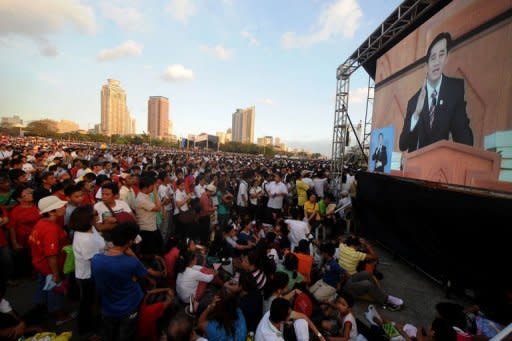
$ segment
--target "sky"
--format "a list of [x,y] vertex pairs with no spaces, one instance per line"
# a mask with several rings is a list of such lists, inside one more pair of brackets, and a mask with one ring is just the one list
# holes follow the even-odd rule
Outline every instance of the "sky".
[[[77,0],[0,0],[0,116],[20,115],[24,120],[48,118],[73,120],[86,130],[100,122],[101,87],[110,77],[119,80],[127,95],[127,107],[137,123],[137,133],[147,132],[147,103],[149,96],[164,96],[169,98],[173,133],[179,137],[204,132],[213,134],[231,127],[231,116],[236,109],[256,105],[255,138],[267,135],[278,137],[289,146],[330,155],[333,126],[336,83],[336,69],[399,4],[398,0]],[[349,112],[354,123],[364,118],[368,77],[364,70],[360,70],[351,78]]]

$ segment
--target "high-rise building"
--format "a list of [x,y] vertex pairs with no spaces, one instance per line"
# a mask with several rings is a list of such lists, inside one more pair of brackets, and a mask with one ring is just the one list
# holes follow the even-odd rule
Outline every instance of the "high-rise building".
[[169,103],[168,98],[161,96],[151,96],[148,101],[148,132],[151,137],[159,138],[163,138],[169,135]]
[[112,79],[108,79],[108,83],[102,86],[101,95],[101,133],[109,136],[114,134],[125,135],[131,134],[131,130],[132,123],[129,112],[126,105],[126,96],[125,92],[120,85],[120,81]]
[[254,130],[255,110],[255,106],[244,109],[237,109],[235,113],[233,113],[232,118],[232,141],[246,143],[253,143],[254,139]]

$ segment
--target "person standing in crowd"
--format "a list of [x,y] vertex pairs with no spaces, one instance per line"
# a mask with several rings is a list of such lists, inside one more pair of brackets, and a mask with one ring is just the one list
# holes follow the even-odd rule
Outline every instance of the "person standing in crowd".
[[296,181],[297,201],[297,206],[298,204],[300,210],[302,210],[304,206],[304,205],[308,198],[307,195],[307,191],[309,190],[309,186],[303,181],[303,173],[298,173],[298,177]]
[[185,186],[185,181],[181,179],[178,179],[177,184],[177,189],[175,193],[175,197],[174,200],[176,205],[174,213],[176,219],[174,219],[176,223],[176,233],[178,237],[182,237],[186,233],[186,229],[188,224],[180,220],[180,214],[189,214],[185,213],[190,209],[189,204],[191,197],[187,194]]
[[246,215],[248,212],[249,190],[248,185],[245,174],[244,174],[240,180],[237,196],[237,210],[238,214],[242,217]]
[[96,212],[98,212],[98,220],[95,226],[100,233],[111,231],[118,223],[115,215],[122,212],[126,213],[133,214],[130,208],[126,202],[116,199],[116,197],[119,193],[119,189],[116,184],[109,182],[102,186],[102,200],[94,205]]
[[119,197],[122,201],[126,202],[132,211],[135,211],[135,201],[136,197],[134,189],[133,190],[134,181],[133,177],[128,173],[121,173],[119,180],[121,187],[119,193]]
[[[158,194],[155,185],[155,179],[148,177],[142,177],[139,183],[139,192],[136,199],[136,213],[137,223],[139,224],[142,241],[140,245],[141,252],[146,255],[151,254],[162,254],[163,250],[163,241],[162,236],[157,227],[157,214],[162,208]],[[155,202],[151,200],[150,195],[152,192]]]
[[106,244],[104,240],[94,227],[97,220],[98,214],[92,206],[76,207],[70,217],[69,226],[74,232],[72,245],[75,262],[75,274],[80,290],[80,299],[78,319],[78,325],[79,333],[83,335],[94,329],[95,316],[94,312],[95,292],[95,286],[91,274],[91,260],[95,255],[104,252]]
[[64,219],[64,226],[69,227],[69,223],[70,217],[73,211],[78,207],[82,206],[83,202],[83,192],[81,187],[77,184],[72,184],[66,187],[64,191],[68,204],[66,208],[66,213]]
[[194,194],[196,198],[200,198],[202,195],[206,190],[206,178],[205,180],[204,176],[199,176],[196,180],[197,184],[194,188]]
[[40,199],[41,199],[52,194],[52,186],[54,186],[57,182],[55,177],[52,173],[48,171],[49,172],[44,172],[41,176],[40,181],[41,179],[41,185],[37,188],[35,190],[33,194],[34,203],[37,205]]
[[269,194],[269,199],[267,204],[268,210],[268,214],[267,219],[273,223],[279,215],[280,216],[282,211],[283,203],[284,198],[288,195],[288,191],[286,186],[281,180],[281,176],[278,172],[274,176],[274,181],[270,183],[266,186]]
[[30,273],[31,269],[29,237],[40,218],[40,214],[39,210],[33,201],[33,190],[28,187],[16,189],[12,197],[17,200],[19,204],[12,208],[8,217],[8,222],[7,226],[9,230],[9,234],[12,247],[15,252],[14,257],[14,269],[17,276],[22,275],[26,275]]
[[64,288],[62,273],[65,258],[62,248],[70,243],[66,233],[56,221],[63,218],[67,202],[61,200],[55,196],[47,196],[40,200],[38,206],[42,217],[36,224],[29,238],[29,242],[31,247],[32,263],[38,274],[37,303],[46,305],[49,312],[55,320],[58,326],[72,319],[72,316],[64,311],[64,303],[65,299],[64,290],[49,289],[49,285]]
[[172,232],[171,227],[173,223],[174,195],[174,191],[172,185],[172,180],[170,174],[167,172],[161,172],[159,175],[159,179],[161,182],[158,188],[158,195],[163,206],[163,210],[161,232],[165,240],[167,239],[168,235]]
[[131,249],[132,244],[138,233],[138,228],[135,222],[120,223],[113,229],[111,235],[113,246],[104,253],[95,254],[91,260],[91,269],[97,290],[101,300],[102,324],[102,332],[103,340],[108,341],[134,340],[138,319],[138,309],[144,295],[142,290],[137,280],[145,277],[148,271],[137,258],[133,256]]
[[319,200],[324,198],[326,193],[328,189],[328,185],[327,187],[328,182],[324,172],[317,172],[314,177],[313,179],[314,187],[315,192]]
[[201,196],[200,200],[201,210],[199,216],[199,223],[200,229],[199,234],[200,240],[203,245],[207,244],[210,231],[210,224],[211,220],[210,219],[211,215],[215,212],[215,208],[212,205],[211,198],[215,195],[217,190],[215,186],[211,184],[206,186],[206,190]]
[[260,207],[263,194],[263,190],[260,186],[260,182],[256,177],[252,182],[251,187],[249,190],[249,195],[250,199],[249,206],[249,212],[250,218],[254,220],[258,220],[261,219],[260,211]]

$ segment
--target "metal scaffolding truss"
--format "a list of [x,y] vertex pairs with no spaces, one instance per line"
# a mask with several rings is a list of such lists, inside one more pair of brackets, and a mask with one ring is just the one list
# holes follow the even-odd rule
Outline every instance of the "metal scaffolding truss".
[[371,128],[372,121],[373,105],[375,85],[374,81],[370,75],[368,78],[368,87],[366,107],[365,116],[365,121],[363,131],[364,131],[363,136],[362,148],[365,154],[368,156],[370,146]]
[[[385,49],[405,31],[416,25],[421,17],[425,17],[440,0],[405,0],[356,50],[348,59],[337,68],[336,75],[337,82],[332,145],[331,175],[334,195],[338,198],[341,190],[341,177],[344,167],[344,161],[349,129],[353,130],[357,138],[357,133],[354,128],[348,113],[349,103],[350,77],[356,70]],[[364,131],[364,137],[362,142],[356,139],[364,155],[366,155],[364,150],[369,144],[370,127],[371,123],[371,110],[369,110],[367,102]],[[369,82],[368,98],[370,98],[370,85],[374,84]]]

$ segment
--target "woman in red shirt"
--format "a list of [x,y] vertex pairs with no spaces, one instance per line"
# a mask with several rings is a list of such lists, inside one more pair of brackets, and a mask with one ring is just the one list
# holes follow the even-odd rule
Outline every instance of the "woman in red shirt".
[[[36,224],[29,238],[32,257],[32,263],[39,275],[38,280],[39,284],[37,297],[40,304],[46,304],[48,308],[48,312],[54,316],[58,325],[70,320],[70,316],[63,312],[64,301],[65,297],[62,287],[62,271],[65,258],[62,248],[70,243],[66,233],[58,223],[58,220],[64,216],[67,202],[61,200],[55,196],[49,196],[41,199],[38,204],[42,217]],[[49,290],[43,290],[49,281],[58,286]]]
[[13,197],[20,203],[14,207],[10,212],[8,225],[11,244],[14,251],[16,252],[14,262],[16,275],[26,275],[30,274],[32,268],[30,258],[30,248],[28,240],[31,233],[35,225],[40,218],[40,213],[33,201],[33,189],[26,187],[15,191]]

